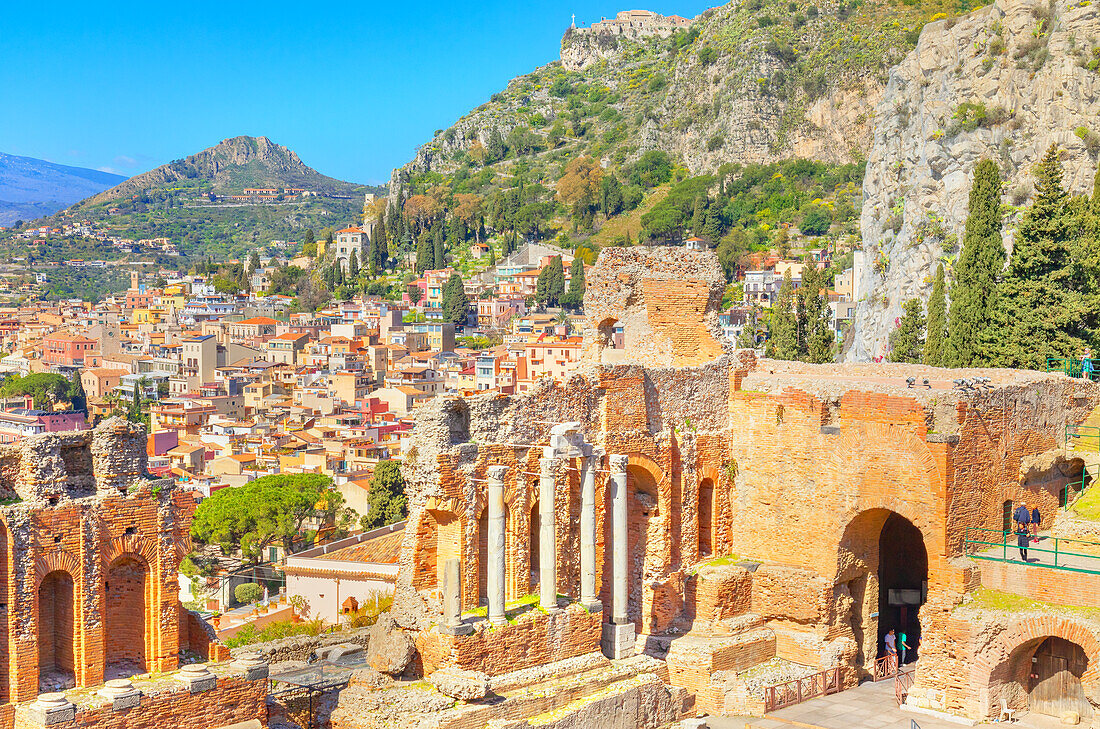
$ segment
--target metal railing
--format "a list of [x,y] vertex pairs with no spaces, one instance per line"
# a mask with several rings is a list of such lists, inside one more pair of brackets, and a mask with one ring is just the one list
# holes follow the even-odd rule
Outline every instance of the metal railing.
[[[1026,550],[1028,554],[1028,562],[1019,559],[1017,536],[1016,532],[1002,531],[969,526],[964,533],[964,547],[971,558],[1010,563],[1025,564],[1029,566],[1100,575],[1100,543],[1079,539],[1055,537],[1042,537],[1040,543],[1048,546],[1039,546],[1029,541]],[[1076,551],[1067,550],[1066,544]],[[1033,560],[1032,554],[1040,555]]]
[[910,689],[914,681],[915,670],[911,670],[899,672],[895,677],[895,695],[896,701],[899,707],[904,704]]
[[811,698],[837,693],[842,690],[841,673],[841,667],[837,666],[808,676],[769,686],[764,687],[764,710],[766,714],[784,707],[795,705]]
[[874,664],[873,679],[876,682],[893,677],[898,673],[898,658],[897,654],[889,654],[877,659]]
[[1047,357],[1046,362],[1046,372],[1060,372],[1070,377],[1085,378],[1096,380],[1100,376],[1092,359],[1079,358],[1075,359],[1071,358]]
[[1100,427],[1083,425],[1067,425],[1065,427],[1065,443],[1068,448],[1081,451],[1100,453]]

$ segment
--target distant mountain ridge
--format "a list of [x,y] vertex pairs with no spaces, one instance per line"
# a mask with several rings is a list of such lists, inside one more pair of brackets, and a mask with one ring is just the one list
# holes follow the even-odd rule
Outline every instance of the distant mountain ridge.
[[7,225],[19,220],[29,220],[49,215],[89,196],[94,195],[124,180],[123,176],[92,169],[63,165],[35,158],[0,153],[0,224]]
[[364,187],[323,175],[304,164],[295,152],[264,137],[239,136],[224,140],[212,147],[133,177],[84,201],[85,204],[94,205],[123,198],[176,183],[191,183],[198,180],[208,181],[211,193],[219,194],[234,194],[246,187],[305,188],[311,191],[338,195],[356,193]]

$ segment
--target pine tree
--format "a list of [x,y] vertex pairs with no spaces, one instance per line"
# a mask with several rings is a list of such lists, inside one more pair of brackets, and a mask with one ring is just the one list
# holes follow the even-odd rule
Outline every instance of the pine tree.
[[360,270],[358,258],[356,250],[352,250],[349,258],[347,276],[348,274],[348,279],[354,282],[358,279]]
[[486,149],[487,163],[491,164],[504,159],[506,153],[504,140],[498,128],[494,126],[491,131]]
[[463,281],[459,274],[456,272],[451,274],[443,289],[443,314],[446,321],[456,324],[462,324],[466,322],[469,305],[468,297],[465,293]]
[[931,296],[928,303],[928,309],[926,325],[926,339],[922,354],[922,361],[926,364],[939,367],[943,365],[943,350],[947,332],[947,316],[945,294],[945,276],[943,264],[941,262],[938,266]]
[[694,236],[699,236],[704,228],[706,217],[706,200],[704,196],[700,194],[695,199],[694,204],[692,222],[692,232]]
[[536,300],[548,306],[558,306],[564,293],[564,270],[560,256],[554,256],[546,266],[540,272],[536,282]]
[[257,251],[253,250],[250,257],[248,267],[248,274],[250,275],[260,268],[261,264],[259,256]]
[[722,234],[721,219],[717,210],[717,205],[711,205],[708,210],[701,237],[705,238],[713,244],[717,244]]
[[495,247],[490,243],[488,244],[489,250],[489,267],[491,268],[496,266],[496,260]]
[[1062,175],[1058,148],[1052,145],[1036,169],[1036,196],[1022,217],[1018,227],[1011,260],[1000,289],[1001,302],[997,324],[1004,333],[999,360],[1001,365],[1038,369],[1045,368],[1047,357],[1079,357],[1087,345],[1089,312],[1088,300],[1082,292],[1084,278],[1080,265],[1073,260],[1075,207],[1062,186]]
[[898,326],[890,335],[889,339],[891,347],[889,357],[890,362],[900,362],[916,364],[920,362],[923,348],[925,343],[925,332],[926,322],[921,300],[917,297],[907,301],[904,305],[904,313],[899,322]]
[[990,160],[983,160],[977,165],[969,199],[969,208],[961,254],[955,269],[948,322],[948,331],[941,364],[954,367],[967,367],[988,364],[993,359],[998,332],[992,314],[996,307],[997,281],[1004,267],[1005,255],[1001,233],[1002,224],[1001,199],[1002,182],[997,164]]
[[433,256],[434,268],[437,270],[444,268],[444,238],[442,225],[438,223],[434,226],[433,239]]
[[316,255],[317,250],[314,232],[312,228],[309,228],[305,231],[302,248],[302,254],[306,256],[313,257]]
[[793,360],[798,358],[799,353],[797,324],[794,309],[794,293],[793,280],[789,268],[785,273],[776,304],[771,311],[770,336],[766,346],[766,356],[774,359]]

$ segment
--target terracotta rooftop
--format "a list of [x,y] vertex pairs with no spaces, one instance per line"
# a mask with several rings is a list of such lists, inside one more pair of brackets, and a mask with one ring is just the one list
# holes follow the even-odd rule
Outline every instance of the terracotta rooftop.
[[320,557],[327,560],[385,564],[394,564],[398,562],[404,530],[398,530],[391,533],[372,538],[358,544],[349,546],[326,554]]

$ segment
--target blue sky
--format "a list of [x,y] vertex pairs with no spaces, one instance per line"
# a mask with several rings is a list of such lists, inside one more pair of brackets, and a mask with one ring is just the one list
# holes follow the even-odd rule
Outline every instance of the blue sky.
[[[343,2],[193,2],[118,3],[6,3],[0,46],[0,151],[132,175],[241,134],[265,136],[298,152],[305,163],[330,176],[363,183],[387,181],[391,169],[410,159],[419,144],[500,89],[512,78],[556,59],[561,36],[575,12],[579,26],[629,7],[601,0],[551,0],[401,3]],[[655,0],[632,6],[691,17],[717,3]]]

